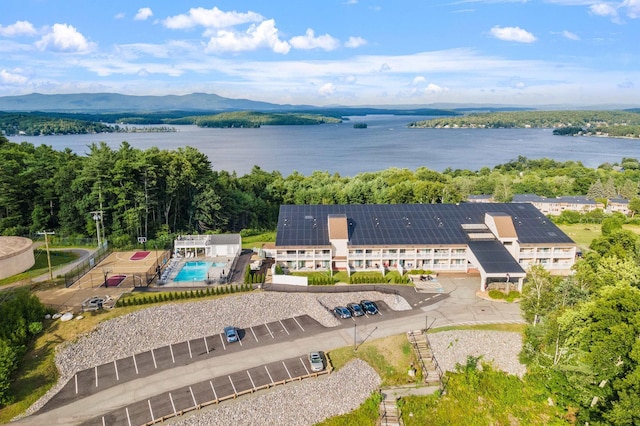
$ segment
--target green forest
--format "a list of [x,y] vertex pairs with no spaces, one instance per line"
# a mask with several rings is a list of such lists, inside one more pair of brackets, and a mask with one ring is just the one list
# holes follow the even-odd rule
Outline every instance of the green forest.
[[440,173],[423,167],[413,170],[395,168],[349,176],[317,171],[308,176],[295,172],[286,177],[277,171],[266,171],[256,166],[246,175],[214,170],[210,159],[192,147],[163,150],[156,148],[138,149],[123,141],[117,150],[102,143],[92,144],[84,157],[67,150],[55,151],[50,146],[11,142],[0,136],[0,235],[30,235],[43,230],[55,230],[59,236],[96,236],[96,225],[90,212],[102,210],[104,230],[111,244],[122,248],[134,243],[138,236],[146,236],[151,240],[177,233],[238,232],[245,230],[274,230],[280,204],[298,204],[453,203],[463,201],[469,194],[492,194],[497,201],[508,201],[516,193],[532,193],[549,197],[564,195],[589,195],[595,198],[623,197],[632,200],[639,195],[640,163],[636,158],[622,158],[619,164],[604,164],[595,169],[585,167],[579,162],[559,162],[547,159],[533,160],[521,157],[491,169],[487,167],[477,171],[448,169]]
[[519,111],[484,113],[472,113],[467,115],[454,117],[442,117],[429,120],[410,123],[409,128],[453,128],[457,127],[466,128],[551,128],[568,130],[554,132],[555,134],[566,135],[582,134],[587,135],[606,135],[612,137],[640,137],[640,114],[636,111],[610,111],[590,110],[580,111],[574,110],[570,111]]
[[[16,113],[0,112],[0,134],[12,136],[17,135],[33,136],[48,135],[109,133],[116,132],[124,133],[131,132],[168,132],[176,130],[169,126],[178,124],[195,125],[200,127],[245,128],[259,127],[263,125],[309,125],[342,122],[340,118],[309,113],[267,113],[240,111],[205,115],[193,115],[193,113],[181,113],[177,112],[148,114],[90,114],[44,113],[39,112],[27,113]],[[137,128],[133,125],[161,125],[156,127]],[[105,123],[119,123],[114,125],[110,125]]]

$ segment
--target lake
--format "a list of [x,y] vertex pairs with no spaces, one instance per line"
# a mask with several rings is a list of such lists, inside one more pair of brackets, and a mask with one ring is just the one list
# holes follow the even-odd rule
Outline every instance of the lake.
[[[640,140],[610,138],[554,136],[551,129],[408,129],[405,124],[427,117],[387,116],[350,117],[351,121],[335,124],[300,126],[264,126],[260,128],[232,129],[199,128],[195,126],[174,126],[179,131],[170,133],[122,133],[28,137],[24,136],[13,136],[8,139],[17,142],[27,141],[37,145],[46,144],[59,151],[67,147],[79,154],[86,154],[91,143],[103,141],[115,150],[125,140],[134,147],[144,149],[154,146],[168,150],[183,146],[192,146],[207,155],[215,170],[225,170],[243,175],[249,173],[255,164],[267,171],[279,170],[285,177],[295,171],[308,175],[317,170],[348,176],[363,172],[377,171],[393,167],[415,169],[423,166],[440,172],[447,168],[478,170],[486,166],[490,167],[507,162],[521,155],[531,159],[549,158],[561,161],[576,160],[589,167],[596,167],[605,162],[619,162],[624,157],[640,158]],[[367,122],[367,129],[353,129],[355,122]]]

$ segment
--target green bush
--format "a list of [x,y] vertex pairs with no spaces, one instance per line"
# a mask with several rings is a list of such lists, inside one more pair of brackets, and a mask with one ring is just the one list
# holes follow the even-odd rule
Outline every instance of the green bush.
[[490,298],[498,300],[502,300],[506,297],[505,293],[500,290],[490,290],[488,293]]

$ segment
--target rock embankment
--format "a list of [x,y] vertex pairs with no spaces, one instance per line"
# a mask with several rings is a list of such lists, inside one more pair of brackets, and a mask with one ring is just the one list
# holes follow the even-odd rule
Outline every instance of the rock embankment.
[[264,425],[279,425],[302,426],[312,425],[322,421],[326,418],[348,413],[359,407],[371,394],[379,388],[381,381],[377,373],[365,361],[353,360],[333,374],[313,380],[308,380],[284,386],[254,397],[249,400],[243,398],[230,404],[224,404],[172,422],[172,424],[182,426],[237,425],[257,426]]
[[526,370],[525,365],[521,364],[518,357],[523,345],[521,334],[514,332],[509,332],[482,330],[453,330],[429,334],[429,340],[432,352],[443,371],[456,371],[456,364],[466,365],[467,356],[481,357],[481,362],[490,362],[496,368],[505,372],[522,377]]

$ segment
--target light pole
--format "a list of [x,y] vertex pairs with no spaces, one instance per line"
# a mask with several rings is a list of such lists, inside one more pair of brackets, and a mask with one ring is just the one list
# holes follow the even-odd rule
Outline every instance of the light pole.
[[51,262],[50,255],[48,240],[48,235],[53,235],[56,233],[54,232],[47,232],[45,229],[44,231],[37,233],[40,235],[44,235],[45,239],[45,244],[47,255],[48,267],[50,280],[53,281],[52,268]]
[[89,213],[93,215],[93,220],[95,221],[96,225],[98,248],[102,247],[101,246],[100,224],[102,220],[102,211],[93,211]]

